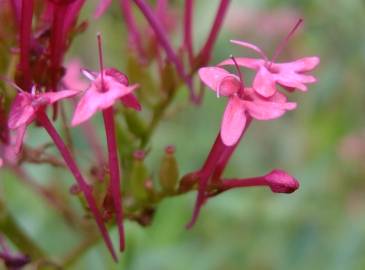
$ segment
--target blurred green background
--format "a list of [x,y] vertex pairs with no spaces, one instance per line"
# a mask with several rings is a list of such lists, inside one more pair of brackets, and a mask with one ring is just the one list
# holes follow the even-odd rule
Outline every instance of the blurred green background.
[[[102,242],[92,248],[68,269],[85,269],[172,270],[187,269],[195,270],[242,269],[269,270],[332,269],[365,269],[365,117],[365,91],[363,84],[365,73],[365,36],[362,28],[365,24],[365,2],[357,0],[302,0],[298,1],[264,0],[260,1],[233,0],[214,51],[212,65],[231,55],[252,55],[250,51],[230,45],[229,39],[242,39],[258,45],[270,55],[299,17],[304,18],[304,24],[289,42],[279,60],[284,61],[312,55],[320,55],[321,63],[314,73],[319,82],[309,87],[309,92],[292,95],[288,98],[299,103],[298,109],[275,121],[267,122],[254,122],[236,152],[225,173],[226,177],[245,177],[265,174],[274,168],[281,168],[293,174],[301,183],[300,189],[291,195],[272,194],[269,189],[259,188],[233,190],[218,196],[207,203],[195,227],[189,231],[184,228],[191,215],[195,194],[190,194],[161,202],[151,227],[143,228],[134,223],[126,221],[127,249],[118,265],[113,264]],[[184,106],[160,125],[153,139],[152,151],[147,160],[150,170],[156,168],[166,145],[174,143],[182,174],[201,167],[219,128],[225,101],[217,98],[213,92],[207,91],[202,107],[187,106],[185,90],[178,98]],[[5,202],[20,224],[41,246],[56,258],[78,243],[79,238],[55,212],[6,171],[0,171],[1,185]],[[125,31],[122,24],[118,6],[115,2],[113,8],[97,22],[90,21],[90,28],[74,42],[68,58],[79,57],[86,66],[97,67],[95,32],[102,31],[104,40],[105,62],[123,69],[125,65]],[[196,49],[203,43],[219,0],[199,0],[195,11],[194,32]],[[61,171],[42,166],[29,166],[29,170],[41,182],[58,175],[70,185],[72,176],[64,177]],[[82,17],[90,19],[95,3],[90,0],[83,11]],[[29,141],[39,142],[41,131],[33,129],[29,134]],[[177,12],[182,13],[182,1],[170,1],[181,7]],[[181,34],[176,34],[176,45],[180,42]],[[116,231],[112,230],[113,240],[117,239]]]

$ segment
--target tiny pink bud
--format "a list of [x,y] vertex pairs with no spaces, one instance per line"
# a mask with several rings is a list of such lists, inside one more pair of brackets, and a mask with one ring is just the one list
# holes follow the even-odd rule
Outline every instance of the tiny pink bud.
[[70,187],[69,191],[72,195],[76,195],[80,194],[81,190],[79,185],[75,184],[74,184]]
[[168,145],[167,147],[166,145],[165,152],[166,154],[171,155],[175,153],[176,149],[174,145]]
[[291,193],[298,189],[300,184],[299,183],[295,178],[284,171],[283,170],[275,169],[268,174],[264,176],[264,178],[267,182],[271,190],[276,193]]
[[151,179],[147,179],[144,183],[145,189],[149,191],[153,191],[153,181]]
[[141,160],[140,161],[144,160],[146,154],[145,151],[141,150],[136,150],[133,154],[133,158],[137,160]]

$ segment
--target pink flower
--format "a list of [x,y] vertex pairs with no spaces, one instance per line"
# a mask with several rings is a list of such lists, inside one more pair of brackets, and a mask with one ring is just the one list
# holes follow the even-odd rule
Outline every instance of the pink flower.
[[37,111],[44,108],[46,106],[54,103],[62,99],[70,97],[77,95],[80,91],[71,90],[67,90],[55,92],[39,93],[35,93],[35,87],[33,87],[32,93],[28,93],[23,91],[19,92],[13,102],[11,108],[9,115],[8,124],[9,129],[16,130],[16,135],[15,152],[19,153],[21,147],[27,126],[35,119]]
[[75,89],[80,90],[80,91],[85,89],[88,87],[88,83],[82,79],[80,77],[81,64],[79,60],[77,59],[72,59],[71,61],[66,64],[66,72],[62,79],[62,82],[67,89]]
[[137,84],[129,86],[127,77],[124,74],[113,68],[108,68],[103,70],[103,74],[85,70],[83,70],[83,74],[93,82],[91,84],[84,94],[77,106],[72,121],[72,125],[75,126],[91,118],[94,113],[101,111],[114,105],[117,100],[121,100],[127,107],[131,107],[137,110],[142,109],[135,96],[131,93],[139,86]]
[[112,0],[100,0],[98,4],[94,13],[94,18],[98,18],[102,16],[106,11],[108,9],[112,2]]
[[251,117],[258,120],[272,120],[280,117],[288,110],[292,110],[296,108],[296,103],[291,102],[287,102],[287,98],[279,92],[274,93],[271,97],[263,97],[258,94],[251,88],[243,88],[239,78],[235,75],[219,67],[207,67],[199,69],[199,75],[202,81],[211,89],[217,93],[217,96],[227,96],[229,99],[224,114],[220,132],[223,143],[228,146],[234,145],[239,139],[245,127],[248,118]]
[[[277,92],[276,83],[288,90],[298,89],[302,91],[307,91],[307,84],[316,82],[316,77],[304,73],[311,71],[320,63],[320,58],[315,56],[302,58],[295,61],[283,63],[275,63],[274,61],[270,61],[261,49],[254,45],[243,41],[231,40],[232,43],[252,49],[257,52],[262,56],[262,59],[250,58],[236,58],[237,64],[250,69],[256,70],[257,72],[253,82],[253,87],[256,92],[264,97],[271,97]],[[227,59],[218,65],[234,65],[233,59]]]

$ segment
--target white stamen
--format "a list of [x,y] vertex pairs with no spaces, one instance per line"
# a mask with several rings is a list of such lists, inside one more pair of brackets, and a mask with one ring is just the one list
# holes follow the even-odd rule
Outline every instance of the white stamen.
[[87,78],[92,81],[94,81],[95,80],[97,76],[94,74],[95,73],[87,69],[83,68],[82,67],[81,72],[86,78]]

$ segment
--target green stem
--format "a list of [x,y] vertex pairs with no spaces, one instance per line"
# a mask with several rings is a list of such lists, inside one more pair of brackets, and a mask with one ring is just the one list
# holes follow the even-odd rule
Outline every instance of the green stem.
[[164,115],[166,110],[169,106],[170,104],[173,100],[175,96],[176,91],[173,91],[168,97],[160,102],[156,107],[153,112],[153,116],[146,133],[142,139],[141,142],[141,148],[145,148],[152,136],[157,127],[158,123],[160,122]]
[[42,249],[36,244],[18,224],[14,218],[7,210],[4,206],[0,207],[1,211],[0,220],[0,231],[4,233],[8,239],[10,239],[15,246],[23,253],[30,256],[32,260],[38,260],[46,257],[46,255]]

